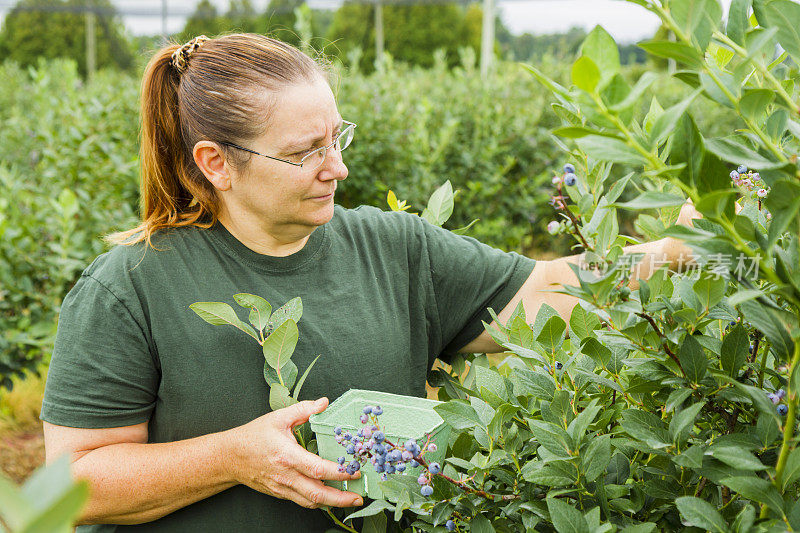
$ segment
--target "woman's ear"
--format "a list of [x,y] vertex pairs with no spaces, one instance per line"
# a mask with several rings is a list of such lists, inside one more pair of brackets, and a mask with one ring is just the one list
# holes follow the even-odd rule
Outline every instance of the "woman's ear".
[[230,189],[232,178],[232,171],[225,159],[222,151],[218,144],[208,141],[198,141],[193,148],[193,157],[198,167],[205,176],[214,186],[217,190],[224,191]]

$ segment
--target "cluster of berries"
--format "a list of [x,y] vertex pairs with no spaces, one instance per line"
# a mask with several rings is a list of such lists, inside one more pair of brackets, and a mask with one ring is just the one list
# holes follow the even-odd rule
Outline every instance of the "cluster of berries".
[[438,449],[435,443],[428,442],[422,448],[413,438],[398,444],[387,441],[385,433],[378,427],[378,417],[384,412],[380,406],[365,406],[359,419],[364,426],[354,435],[336,426],[334,433],[336,441],[344,447],[347,454],[354,457],[349,463],[345,456],[338,458],[339,472],[346,472],[351,475],[358,471],[368,461],[373,465],[375,472],[381,474],[381,479],[386,480],[389,474],[402,473],[409,469],[413,469],[423,465],[427,465],[427,472],[423,472],[418,480],[422,486],[421,495],[430,496],[433,492],[429,476],[440,472],[442,467],[437,463],[426,464],[422,458],[427,451],[434,452]]
[[765,184],[758,173],[748,169],[745,165],[740,165],[738,168],[730,173],[730,177],[734,185],[743,189],[750,193],[754,198],[763,199],[769,194],[770,189]]
[[772,393],[767,394],[768,399],[770,399],[774,405],[777,405],[777,411],[780,416],[785,416],[788,412],[788,405],[781,403],[786,395],[786,391],[783,389],[779,389]]
[[[554,176],[551,181],[557,188],[557,193],[551,199],[549,203],[557,210],[566,210],[566,197],[562,195],[562,184],[571,187],[577,185],[577,177],[575,174],[575,167],[571,164],[565,164],[563,168],[563,172],[561,176]],[[554,220],[548,223],[547,230],[552,236],[562,232],[565,228],[564,224]]]

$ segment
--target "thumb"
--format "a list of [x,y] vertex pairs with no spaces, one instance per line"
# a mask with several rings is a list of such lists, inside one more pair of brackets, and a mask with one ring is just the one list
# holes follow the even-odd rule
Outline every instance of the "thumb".
[[281,422],[287,427],[293,427],[307,422],[310,416],[324,410],[328,404],[328,399],[324,397],[315,401],[305,400],[275,412],[280,414]]

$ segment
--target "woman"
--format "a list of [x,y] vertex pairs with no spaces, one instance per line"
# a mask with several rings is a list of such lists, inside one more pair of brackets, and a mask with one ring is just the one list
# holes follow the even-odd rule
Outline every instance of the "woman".
[[[155,54],[145,71],[142,88],[142,225],[108,238],[117,247],[95,259],[64,300],[42,408],[48,461],[70,452],[75,476],[90,481],[90,500],[79,520],[79,531],[325,531],[330,524],[321,512],[309,510],[323,505],[346,507],[364,504],[358,495],[330,488],[321,481],[349,479],[336,466],[300,448],[290,431],[351,387],[423,396],[426,374],[435,359],[459,352],[502,352],[484,331],[481,320],[490,321],[486,308],[502,309],[499,318],[505,321],[521,299],[530,317],[545,300],[566,317],[576,300],[549,292],[550,284],[575,281],[569,265],[580,257],[538,263],[514,253],[505,253],[430,225],[418,216],[365,207],[349,210],[333,205],[337,183],[348,176],[342,155],[357,127],[340,116],[324,69],[292,46],[259,35],[237,34],[166,47]],[[317,354],[322,355],[302,389],[307,401],[270,413],[261,348],[235,328],[212,328],[188,309],[196,301],[229,301],[238,292],[259,294],[276,307],[299,295],[305,306],[294,360],[302,372]],[[662,241],[629,248],[652,256],[676,258],[678,244]]]

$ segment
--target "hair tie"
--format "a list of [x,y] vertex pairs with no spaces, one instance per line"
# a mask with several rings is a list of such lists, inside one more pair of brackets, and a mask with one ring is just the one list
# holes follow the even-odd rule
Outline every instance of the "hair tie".
[[204,35],[201,35],[194,38],[182,46],[172,54],[172,64],[179,74],[183,74],[188,67],[188,61],[191,54],[201,46],[206,41],[210,39]]

